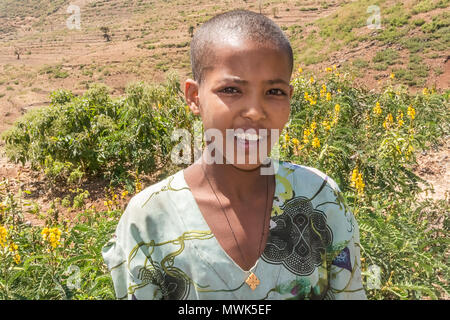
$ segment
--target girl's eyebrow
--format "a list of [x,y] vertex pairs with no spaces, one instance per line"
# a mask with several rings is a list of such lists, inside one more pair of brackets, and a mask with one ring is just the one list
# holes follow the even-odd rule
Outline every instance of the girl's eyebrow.
[[[219,85],[220,83],[229,82],[233,82],[239,84],[245,85],[249,83],[247,82],[249,81],[241,79],[238,77],[224,77],[219,81]],[[275,84],[283,84],[289,86],[289,83],[288,83],[284,80],[280,78],[275,78],[277,79],[267,80],[265,82],[272,85]]]

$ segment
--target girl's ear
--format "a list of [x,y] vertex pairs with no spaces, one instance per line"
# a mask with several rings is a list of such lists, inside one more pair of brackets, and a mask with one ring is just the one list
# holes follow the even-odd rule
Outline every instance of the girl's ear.
[[290,86],[289,99],[291,99],[293,94],[294,89],[293,85],[288,85]]
[[187,79],[185,82],[185,91],[184,91],[187,104],[194,115],[199,115],[200,113],[199,96],[199,86],[197,82],[191,79]]

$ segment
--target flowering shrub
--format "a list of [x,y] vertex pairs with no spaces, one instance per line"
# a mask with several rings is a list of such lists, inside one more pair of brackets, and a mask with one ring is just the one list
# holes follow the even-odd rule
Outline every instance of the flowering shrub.
[[82,178],[99,174],[117,184],[132,181],[129,172],[149,173],[168,162],[170,150],[175,143],[170,140],[174,122],[180,127],[188,128],[192,117],[184,108],[185,104],[182,99],[178,79],[170,75],[165,85],[149,86],[141,82],[131,83],[126,90],[126,98],[113,100],[109,96],[109,89],[103,85],[93,85],[82,97],[76,97],[68,91],[62,90],[55,91],[52,95],[52,103],[48,108],[38,109],[28,113],[9,130],[1,134],[5,142],[6,155],[13,161],[25,163],[29,161],[33,167],[42,169],[52,186],[61,183],[80,183]]
[[[327,69],[321,81],[305,75],[299,70],[292,81],[295,91],[290,122],[285,131],[281,154],[283,158],[320,169],[336,180],[360,225],[363,278],[369,298],[376,299],[387,299],[448,298],[446,275],[449,269],[445,259],[445,245],[449,235],[443,229],[448,221],[442,227],[433,227],[438,219],[448,219],[449,201],[444,200],[418,202],[417,195],[421,191],[418,182],[426,183],[411,170],[416,161],[414,151],[427,149],[436,144],[449,133],[449,120],[450,112],[448,94],[439,94],[433,90],[424,89],[421,94],[411,95],[401,86],[394,88],[389,79],[382,93],[374,93],[362,88],[356,88],[351,85],[347,74],[342,74],[335,67]],[[374,266],[380,267],[380,288],[367,287],[367,280],[371,275],[370,269]]]

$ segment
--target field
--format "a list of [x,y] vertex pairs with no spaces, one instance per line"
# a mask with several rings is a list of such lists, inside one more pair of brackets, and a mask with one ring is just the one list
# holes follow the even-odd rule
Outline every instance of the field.
[[[81,10],[81,30],[69,30],[66,25],[68,1],[26,1],[19,7],[15,1],[0,0],[0,126],[0,299],[114,299],[114,293],[111,280],[99,252],[109,238],[129,199],[143,188],[181,169],[170,162],[170,152],[175,143],[169,137],[175,126],[193,131],[195,119],[186,109],[180,89],[180,82],[191,75],[189,60],[189,40],[195,27],[215,14],[233,8],[244,8],[262,12],[278,23],[290,38],[295,54],[294,94],[290,123],[280,139],[280,158],[320,169],[336,180],[360,225],[364,285],[370,299],[449,299],[448,274],[449,150],[449,1],[378,1],[381,29],[367,28],[367,8],[374,3],[363,1],[226,1],[219,4],[203,1],[194,6],[175,1],[73,1]],[[374,288],[370,279],[374,265],[381,268],[379,285]],[[108,33],[100,31],[101,27],[109,27]]]

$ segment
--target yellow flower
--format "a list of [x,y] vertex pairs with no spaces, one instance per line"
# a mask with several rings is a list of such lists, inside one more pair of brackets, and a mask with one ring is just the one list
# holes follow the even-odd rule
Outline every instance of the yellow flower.
[[51,228],[45,227],[42,231],[41,233],[44,241],[48,241],[48,242],[53,249],[60,245],[59,239],[60,241],[61,232],[57,227]]
[[335,114],[335,115],[332,120],[331,124],[331,128],[332,127],[336,125],[339,118],[338,114]]
[[161,109],[161,103],[158,102],[158,109]]
[[403,117],[403,112],[399,111],[398,116],[397,114],[397,118],[398,126],[400,127],[404,124]]
[[332,72],[333,69],[330,67],[328,67],[324,69],[326,70],[324,71],[328,72]]
[[351,183],[350,186],[356,188],[359,195],[360,194],[361,195],[363,193],[365,185],[363,179],[362,173],[360,173],[357,167],[352,171]]
[[331,100],[331,93],[329,92],[327,92],[326,96],[326,100],[329,101]]
[[337,104],[335,106],[335,112],[336,114],[340,112],[340,106],[341,105]]
[[313,121],[310,126],[311,132],[315,130],[317,127],[317,123],[314,121]]
[[3,247],[7,246],[6,245],[8,233],[8,231],[4,226],[0,226],[0,245]]
[[304,98],[305,100],[309,100],[309,96],[308,92],[305,92],[304,94]]
[[300,142],[299,141],[298,139],[294,138],[291,140],[295,146],[298,146]]
[[312,84],[315,82],[315,81],[312,75],[309,81],[311,85]]
[[374,106],[373,111],[376,115],[380,115],[382,112],[382,110],[379,102],[377,102],[375,108]]
[[424,88],[422,92],[424,96],[425,95],[428,95],[429,92],[427,88]]
[[326,85],[324,84],[323,83],[322,88],[320,91],[320,97],[322,97],[326,95],[327,91]]
[[312,139],[312,146],[315,148],[319,148],[320,146],[320,141],[317,137],[314,137],[313,141]]
[[308,137],[310,134],[311,133],[309,129],[304,129],[304,133],[303,131],[305,137]]
[[13,242],[11,242],[9,247],[9,251],[12,252],[16,251],[18,250],[18,246]]
[[21,258],[19,254],[17,252],[14,257],[14,262],[17,264],[19,264],[21,260]]
[[300,67],[299,66],[298,71],[299,73],[303,73],[303,69]]
[[128,195],[128,191],[126,189],[123,193],[122,191],[121,197],[122,199],[126,197]]
[[336,64],[335,64],[332,66],[335,71],[337,68]]
[[136,193],[140,192],[142,189],[142,185],[139,181],[135,183],[135,185]]
[[284,138],[285,138],[286,143],[289,142],[290,138],[288,134],[289,133],[286,133]]
[[49,228],[45,227],[42,231],[41,234],[43,238],[43,240],[46,240],[49,233]]
[[189,106],[187,105],[185,105],[185,110],[187,114],[190,110]]
[[316,104],[317,101],[313,99],[317,98],[317,96],[313,96],[315,97],[309,95],[308,92],[305,92],[304,95],[304,99],[310,102],[311,106],[312,105]]
[[383,122],[383,126],[386,130],[387,129],[393,124],[393,117],[391,113],[389,113],[386,117],[385,121]]
[[394,79],[395,78],[395,74],[393,73],[391,73],[390,76],[391,79]]
[[413,105],[409,105],[408,108],[407,113],[409,117],[410,115],[411,120],[414,120],[415,118],[415,113],[416,115],[415,109],[411,106]]
[[322,120],[322,124],[327,132],[328,131],[332,128],[331,127],[329,121],[325,120],[323,122]]

